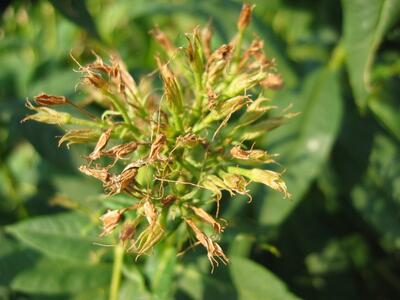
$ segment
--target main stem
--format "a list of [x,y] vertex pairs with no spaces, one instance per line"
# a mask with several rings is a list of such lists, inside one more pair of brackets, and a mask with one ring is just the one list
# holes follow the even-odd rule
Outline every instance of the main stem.
[[112,274],[111,282],[110,287],[110,291],[109,300],[118,300],[119,289],[120,285],[121,277],[121,273],[123,262],[124,253],[124,249],[121,244],[118,244],[114,249],[114,258]]

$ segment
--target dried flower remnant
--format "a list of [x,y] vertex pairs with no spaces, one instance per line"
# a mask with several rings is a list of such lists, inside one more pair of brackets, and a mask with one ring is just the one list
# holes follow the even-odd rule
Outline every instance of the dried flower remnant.
[[117,226],[120,220],[121,220],[122,214],[120,211],[116,210],[110,210],[100,217],[100,219],[103,224],[103,230],[100,236],[104,236],[110,234]]
[[243,30],[249,25],[253,8],[255,7],[249,4],[244,4],[237,23],[237,27],[239,31],[241,31]]
[[189,219],[185,219],[186,224],[192,229],[198,242],[199,243],[205,247],[207,251],[207,255],[212,267],[211,273],[214,269],[215,265],[219,266],[218,258],[222,263],[226,264],[230,261],[229,260],[224,253],[221,247],[214,241],[199,229],[193,220]]
[[[195,245],[202,245],[206,250],[212,269],[220,262],[227,264],[229,260],[218,243],[226,225],[219,216],[223,196],[246,195],[251,203],[251,196],[247,186],[253,182],[261,183],[281,193],[286,197],[291,197],[279,172],[270,170],[266,167],[275,160],[277,156],[259,148],[260,137],[284,123],[296,114],[292,113],[271,117],[268,111],[278,108],[272,104],[270,91],[281,87],[283,83],[273,59],[267,58],[263,51],[263,41],[256,37],[246,46],[243,36],[250,23],[253,6],[244,5],[237,24],[238,32],[231,42],[213,49],[211,41],[212,35],[210,25],[203,29],[196,27],[192,33],[187,35],[187,47],[176,47],[161,29],[156,28],[151,33],[167,55],[155,57],[163,87],[163,94],[153,86],[153,77],[144,77],[138,85],[117,55],[113,54],[107,62],[94,52],[94,62],[77,69],[83,75],[79,86],[87,95],[87,105],[94,103],[105,110],[101,115],[93,116],[82,106],[74,106],[68,98],[43,93],[34,98],[35,105],[28,101],[26,106],[35,113],[23,119],[58,125],[67,132],[60,138],[60,144],[90,144],[92,150],[79,170],[86,175],[99,180],[108,196],[124,193],[131,201],[126,208],[108,210],[100,219],[103,225],[101,236],[111,235],[119,239],[129,253],[133,253],[138,257],[149,254],[156,245],[179,233],[179,239],[187,242],[191,236],[195,238]],[[50,108],[63,109],[62,104],[68,104],[77,109],[82,117]],[[180,242],[178,247],[185,247],[187,243]]]
[[60,105],[68,103],[68,100],[63,96],[58,96],[50,95],[43,93],[40,94],[34,97],[34,100],[36,104],[44,106],[56,105]]

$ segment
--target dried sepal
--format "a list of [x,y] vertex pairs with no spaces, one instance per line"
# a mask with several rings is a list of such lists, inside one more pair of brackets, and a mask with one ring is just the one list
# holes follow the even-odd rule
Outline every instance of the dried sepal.
[[229,167],[228,172],[235,174],[242,175],[248,178],[252,181],[264,184],[270,187],[275,190],[284,194],[285,198],[290,198],[291,194],[288,191],[285,183],[281,177],[282,174],[274,171],[268,170],[256,169],[258,168],[250,169],[245,169],[237,167]]
[[211,87],[214,83],[220,76],[224,71],[231,59],[233,50],[233,45],[224,44],[216,50],[209,56],[206,67],[206,78],[207,76],[206,85]]
[[181,86],[177,78],[172,71],[168,68],[167,64],[164,64],[159,57],[156,57],[157,63],[160,73],[164,86],[164,90],[167,101],[169,105],[169,109],[175,113],[179,113],[183,111],[183,98]]
[[256,121],[265,115],[265,113],[278,107],[270,105],[266,105],[264,104],[269,104],[270,100],[266,98],[262,97],[258,97],[258,98],[250,103],[247,107],[245,112],[240,118],[238,123],[239,125],[235,127],[237,128],[241,128],[250,124]]
[[60,125],[64,125],[69,123],[72,117],[69,113],[59,112],[53,109],[51,109],[47,107],[36,107],[32,105],[28,100],[25,105],[28,109],[36,111],[36,113],[28,116],[21,120],[21,122],[25,122],[26,121],[31,120],[43,123],[50,124]]
[[225,172],[221,172],[221,176],[225,185],[232,191],[240,194],[247,195],[249,198],[249,202],[251,202],[252,198],[249,193],[249,192],[246,188],[248,184],[248,183],[243,176],[236,174],[232,174]]
[[83,144],[95,142],[97,141],[101,133],[97,130],[89,129],[78,129],[76,130],[70,130],[65,133],[61,138],[59,141],[58,146],[60,146],[64,143],[66,142],[68,147],[73,144]]
[[246,127],[246,129],[237,137],[241,140],[253,140],[263,135],[267,132],[279,127],[284,124],[289,120],[294,117],[298,115],[298,113],[293,113],[291,112],[284,115],[275,117],[271,117],[267,119],[253,125]]

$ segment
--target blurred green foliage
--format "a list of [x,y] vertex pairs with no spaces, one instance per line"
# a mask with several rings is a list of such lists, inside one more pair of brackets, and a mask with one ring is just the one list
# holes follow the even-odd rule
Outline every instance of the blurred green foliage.
[[[293,110],[302,113],[289,124],[264,137],[265,148],[281,154],[280,162],[287,170],[285,177],[294,200],[289,201],[261,187],[253,190],[254,200],[250,206],[239,197],[223,204],[223,216],[231,221],[223,241],[231,259],[230,267],[220,267],[211,276],[204,254],[200,249],[177,258],[174,250],[165,245],[156,249],[152,256],[137,261],[125,256],[120,299],[400,299],[400,100],[400,2],[396,0],[320,0],[270,0],[257,2],[251,30],[265,40],[267,54],[275,58],[286,82],[285,89],[271,96],[281,108],[293,103]],[[77,173],[82,148],[57,148],[58,128],[43,125],[18,123],[25,116],[24,100],[43,91],[80,98],[73,93],[78,77],[71,54],[83,63],[92,59],[91,49],[102,55],[112,51],[119,52],[135,79],[155,68],[153,58],[158,48],[147,32],[157,24],[179,44],[184,42],[184,34],[198,24],[213,23],[217,43],[226,41],[235,31],[235,22],[241,6],[240,1],[226,0],[216,1],[69,0],[33,1],[5,1],[1,2],[0,58],[0,299],[107,299],[113,256],[109,240],[98,238],[98,210],[115,207],[127,200],[122,196],[105,199],[97,182]]]

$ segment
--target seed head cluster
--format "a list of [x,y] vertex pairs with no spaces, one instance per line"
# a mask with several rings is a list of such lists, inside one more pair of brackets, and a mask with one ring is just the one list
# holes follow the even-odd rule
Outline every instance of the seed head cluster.
[[[252,6],[244,5],[237,23],[238,33],[230,42],[214,49],[212,45],[212,31],[209,26],[202,28],[196,27],[192,33],[186,35],[187,43],[186,47],[176,47],[158,27],[150,31],[165,53],[156,56],[159,77],[154,75],[144,76],[138,84],[129,73],[120,58],[114,53],[106,63],[97,53],[93,62],[84,66],[78,64],[82,77],[79,87],[87,94],[86,105],[101,108],[101,115],[88,112],[87,106],[78,105],[63,96],[56,96],[43,93],[27,103],[27,107],[36,112],[24,119],[59,125],[65,132],[59,143],[93,145],[92,151],[85,157],[86,162],[79,167],[80,172],[99,180],[108,196],[123,193],[131,199],[131,204],[123,209],[109,210],[100,217],[103,229],[100,236],[106,236],[118,231],[118,237],[128,252],[133,252],[138,256],[149,253],[156,244],[175,235],[180,232],[183,239],[204,247],[212,267],[220,262],[227,264],[228,259],[218,242],[227,222],[219,217],[220,201],[225,197],[241,194],[251,198],[248,188],[250,182],[261,183],[281,193],[286,197],[290,196],[280,173],[268,169],[268,164],[274,163],[276,155],[255,148],[260,138],[295,115],[290,112],[277,117],[269,117],[269,111],[276,108],[266,96],[267,89],[279,89],[283,84],[282,77],[277,73],[274,60],[267,57],[263,50],[263,41],[257,37],[246,47],[242,41],[251,19]],[[77,113],[71,114],[53,108],[72,104]],[[176,243],[182,246],[188,244],[182,241]],[[156,86],[161,80],[162,88]]]

